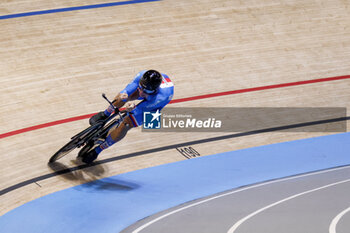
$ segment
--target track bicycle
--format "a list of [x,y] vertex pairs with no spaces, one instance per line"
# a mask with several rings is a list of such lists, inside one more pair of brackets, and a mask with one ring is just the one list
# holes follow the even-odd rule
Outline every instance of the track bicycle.
[[[94,145],[96,141],[102,138],[106,138],[109,131],[113,128],[119,126],[124,119],[127,114],[126,112],[122,112],[116,107],[113,104],[106,96],[105,94],[102,94],[102,97],[113,107],[114,111],[109,117],[102,121],[97,122],[96,124],[92,125],[79,133],[72,137],[70,141],[60,149],[50,158],[49,163],[52,163],[63,157],[69,153],[76,148],[84,147],[78,152],[78,157],[83,154],[87,151]],[[116,117],[119,116],[119,118]]]

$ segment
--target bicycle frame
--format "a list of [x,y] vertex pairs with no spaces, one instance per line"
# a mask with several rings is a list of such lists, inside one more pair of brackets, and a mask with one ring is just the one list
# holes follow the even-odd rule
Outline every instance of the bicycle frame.
[[[129,113],[125,113],[127,112],[122,113],[114,106],[112,102],[110,102],[104,94],[101,95],[105,98],[113,108],[114,112],[108,117],[104,120],[95,124],[90,126],[84,130],[72,137],[70,141],[60,149],[50,158],[49,163],[55,162],[57,160],[61,158],[67,154],[74,149],[77,148],[88,145],[95,144],[96,141],[101,138],[105,138],[110,130],[114,127],[118,127],[119,125]],[[119,119],[115,119],[118,115]]]
[[[118,112],[119,113],[114,113],[110,116],[104,121],[103,121],[101,126],[97,131],[97,132],[90,136],[92,137],[85,142],[92,141],[94,142],[98,139],[102,137],[106,136],[111,129],[115,127],[118,127],[121,122],[123,121],[125,116],[127,116],[127,113],[122,114]],[[112,119],[119,115],[121,117],[117,119]]]

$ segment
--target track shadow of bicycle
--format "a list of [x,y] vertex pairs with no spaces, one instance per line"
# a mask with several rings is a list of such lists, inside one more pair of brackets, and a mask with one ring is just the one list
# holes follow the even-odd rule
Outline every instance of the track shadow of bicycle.
[[103,174],[107,173],[106,172],[106,167],[99,163],[95,161],[94,166],[85,165],[73,160],[71,161],[78,166],[70,168],[63,164],[59,162],[49,163],[48,166],[53,170],[55,174],[65,179],[72,181],[77,181],[81,184],[74,187],[75,189],[82,190],[89,192],[100,191],[130,191],[138,188],[140,185],[133,183],[129,182],[112,177],[104,178]]

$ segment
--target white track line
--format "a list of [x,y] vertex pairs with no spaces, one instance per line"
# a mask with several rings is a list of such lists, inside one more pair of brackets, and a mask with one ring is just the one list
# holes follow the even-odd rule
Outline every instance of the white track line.
[[298,197],[303,195],[317,191],[328,188],[334,186],[344,183],[349,182],[350,180],[350,179],[346,179],[348,180],[345,180],[333,183],[317,188],[300,193],[281,200],[264,207],[252,213],[241,219],[232,226],[227,233],[234,233],[240,225],[242,225],[244,222],[258,214],[270,208],[287,201]]
[[311,173],[305,174],[297,176],[289,177],[271,181],[254,185],[244,188],[226,193],[206,199],[183,207],[165,214],[154,219],[153,220],[142,225],[133,231],[132,233],[138,233],[142,230],[154,223],[173,214],[177,213],[184,210],[210,201],[216,199],[233,194],[247,190],[267,185],[284,181],[315,175],[326,173],[330,172],[344,169],[348,169],[350,167],[341,167],[337,168]]
[[336,233],[336,227],[339,221],[346,213],[350,211],[350,207],[346,209],[337,215],[332,221],[329,228],[329,233]]

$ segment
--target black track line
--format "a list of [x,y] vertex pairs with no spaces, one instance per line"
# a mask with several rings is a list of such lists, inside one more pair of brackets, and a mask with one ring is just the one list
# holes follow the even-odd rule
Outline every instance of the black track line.
[[185,142],[146,150],[141,151],[118,156],[111,158],[100,160],[90,165],[82,165],[57,171],[30,179],[13,185],[2,190],[0,190],[0,196],[30,184],[47,179],[60,175],[66,174],[71,172],[98,165],[120,160],[124,159],[138,156],[167,150],[171,149],[175,149],[178,147],[182,147],[210,142],[223,140],[227,139],[259,134],[264,133],[296,128],[310,126],[350,120],[350,115],[345,117],[335,118],[323,120],[302,123],[283,126],[269,128],[239,133],[203,139]]

